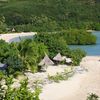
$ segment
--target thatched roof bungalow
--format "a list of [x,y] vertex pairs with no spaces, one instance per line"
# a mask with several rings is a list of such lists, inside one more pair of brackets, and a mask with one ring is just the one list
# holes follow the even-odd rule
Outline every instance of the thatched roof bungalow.
[[44,66],[53,65],[54,63],[48,56],[47,54],[39,64],[39,66]]
[[12,32],[15,32],[15,29],[13,27]]
[[60,53],[58,53],[53,59],[55,61],[59,61],[57,62],[63,61],[62,57]]

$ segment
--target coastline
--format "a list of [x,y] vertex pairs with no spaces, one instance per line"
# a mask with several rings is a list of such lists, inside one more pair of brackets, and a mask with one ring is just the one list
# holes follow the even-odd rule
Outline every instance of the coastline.
[[100,63],[99,59],[100,61],[100,56],[85,56],[87,57],[83,58],[82,62],[80,63],[80,67],[81,66],[87,69],[88,71],[81,74],[78,73],[76,74],[68,80],[66,81],[62,81],[59,83],[54,83],[46,85],[43,89],[43,91],[40,95],[40,100],[86,100],[87,95],[90,93],[96,93],[99,97],[100,95]]
[[21,39],[26,38],[30,38],[38,33],[36,32],[22,32],[20,33],[14,33],[4,34],[0,34],[0,41],[1,39],[4,40],[9,43],[14,42],[19,42],[21,37]]

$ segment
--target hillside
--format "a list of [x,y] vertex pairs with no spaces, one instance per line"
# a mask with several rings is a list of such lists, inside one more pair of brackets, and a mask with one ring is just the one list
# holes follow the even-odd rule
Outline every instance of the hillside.
[[15,27],[16,30],[19,31],[30,31],[28,30],[35,31],[50,31],[66,29],[75,28],[87,29],[91,29],[100,30],[100,5],[99,0],[62,0],[8,0],[8,1],[1,4],[0,7],[0,16],[4,16],[5,18],[5,22],[10,28]]

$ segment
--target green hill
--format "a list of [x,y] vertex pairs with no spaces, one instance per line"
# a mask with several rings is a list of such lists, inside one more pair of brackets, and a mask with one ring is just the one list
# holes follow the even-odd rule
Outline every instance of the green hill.
[[75,28],[87,29],[91,29],[100,30],[100,5],[99,0],[8,0],[0,5],[0,15],[5,17],[6,24],[10,27],[16,27],[14,28],[18,31],[30,31],[28,30],[35,31],[50,31],[66,29]]

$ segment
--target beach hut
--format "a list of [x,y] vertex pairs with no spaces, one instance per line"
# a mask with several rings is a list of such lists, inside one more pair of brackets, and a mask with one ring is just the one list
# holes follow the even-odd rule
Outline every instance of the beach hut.
[[54,62],[47,56],[49,55],[44,55],[46,56],[42,59],[44,60],[41,60],[41,61],[38,65],[41,67],[40,70],[45,71],[46,71],[47,67],[47,66],[52,65],[54,65]]
[[7,64],[4,64],[0,63],[0,70],[5,70],[7,68]]
[[65,60],[65,58],[64,60],[62,56],[59,52],[53,59],[55,63],[55,64],[59,64],[61,62]]
[[60,53],[58,53],[53,59],[53,60],[58,62],[63,61],[62,57]]
[[15,32],[15,29],[13,27],[12,32]]

